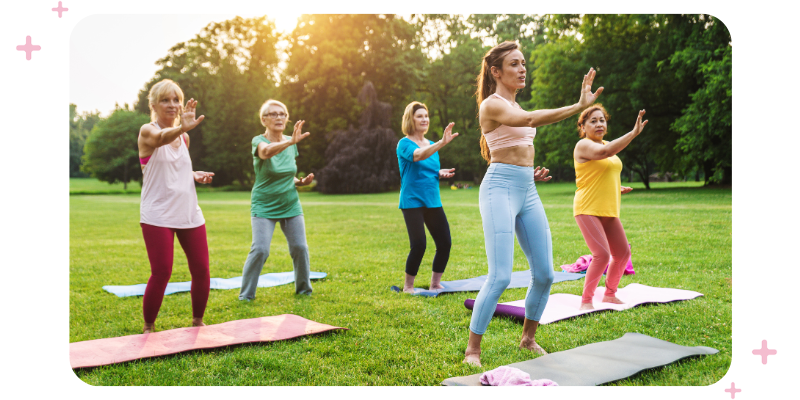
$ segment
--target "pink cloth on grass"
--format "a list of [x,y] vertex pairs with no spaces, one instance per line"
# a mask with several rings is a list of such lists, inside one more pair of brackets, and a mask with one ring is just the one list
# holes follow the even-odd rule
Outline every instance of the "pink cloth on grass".
[[489,386],[558,386],[558,384],[548,379],[531,380],[529,374],[519,369],[506,366],[502,366],[493,370],[485,372],[481,375],[480,380],[481,384]]
[[[590,263],[591,263],[592,257],[591,255],[586,255],[579,257],[575,263],[571,264],[562,265],[561,267],[563,271],[571,273],[578,273],[587,270]],[[625,269],[623,273],[625,275],[631,275],[635,274],[632,264],[631,258],[629,258]],[[607,266],[604,274],[607,272],[608,266]]]
[[571,264],[562,265],[561,267],[564,272],[576,273],[587,270],[590,263],[592,259],[592,255],[586,255],[579,257],[575,263]]

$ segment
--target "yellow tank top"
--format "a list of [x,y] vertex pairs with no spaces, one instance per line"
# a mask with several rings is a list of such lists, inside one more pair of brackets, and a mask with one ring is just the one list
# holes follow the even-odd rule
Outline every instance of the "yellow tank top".
[[[575,194],[573,208],[573,215],[587,215],[613,217],[619,217],[621,197],[620,188],[621,184],[620,177],[623,162],[615,155],[601,160],[592,160],[582,163],[574,162],[577,189]],[[604,146],[607,141],[603,141]]]

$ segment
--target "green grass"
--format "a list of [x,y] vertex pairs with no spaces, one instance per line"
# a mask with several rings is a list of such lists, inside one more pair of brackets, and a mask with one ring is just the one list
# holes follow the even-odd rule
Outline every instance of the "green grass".
[[140,193],[141,187],[138,181],[129,182],[125,190],[123,183],[110,184],[93,178],[70,178],[70,195],[83,194],[113,194]]
[[[397,208],[398,192],[368,195],[338,195],[301,193],[313,271],[328,272],[328,278],[313,282],[314,296],[295,296],[293,285],[258,289],[255,302],[238,302],[238,290],[211,290],[205,321],[212,324],[235,320],[288,313],[350,329],[280,342],[252,344],[186,353],[76,371],[79,378],[92,385],[437,385],[447,377],[466,375],[533,358],[533,354],[517,349],[522,324],[510,319],[494,317],[483,340],[482,370],[462,364],[471,312],[462,305],[466,298],[474,298],[477,292],[446,294],[435,298],[413,297],[390,292],[389,285],[401,285],[408,241],[402,215]],[[604,312],[541,326],[536,339],[549,353],[621,337],[626,332],[637,332],[686,346],[709,346],[720,350],[720,354],[689,359],[617,382],[612,385],[710,385],[723,377],[731,364],[731,189],[698,188],[696,183],[655,183],[650,191],[638,190],[623,196],[622,221],[632,246],[635,275],[622,277],[620,288],[632,283],[699,291],[705,296],[689,301],[639,307],[622,312]],[[139,225],[139,195],[70,196],[70,342],[137,334],[142,330],[141,297],[119,298],[102,290],[101,286],[145,283],[149,276],[149,265]],[[207,221],[211,277],[239,277],[251,242],[248,192],[201,192],[198,197]],[[472,278],[487,273],[477,188],[466,190],[442,189],[442,199],[451,227],[453,246],[445,280]],[[538,185],[552,231],[556,269],[589,252],[571,213],[574,184],[548,184]],[[156,324],[158,331],[189,326],[192,318],[189,293],[166,295]],[[292,266],[284,236],[276,232],[264,273],[290,271]],[[186,260],[177,243],[172,281],[190,281]],[[431,239],[416,286],[427,287],[434,247]],[[583,280],[553,284],[552,293],[581,294]],[[499,301],[524,299],[525,289],[507,289]],[[516,244],[514,271],[528,269],[524,256]]]

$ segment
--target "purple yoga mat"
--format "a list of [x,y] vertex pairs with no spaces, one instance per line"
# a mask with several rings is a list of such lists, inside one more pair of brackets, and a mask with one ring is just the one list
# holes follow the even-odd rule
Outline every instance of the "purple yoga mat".
[[[679,289],[651,287],[633,282],[624,288],[618,289],[616,296],[626,304],[620,304],[602,303],[605,290],[602,286],[597,288],[593,300],[595,310],[580,310],[581,296],[559,293],[550,295],[539,323],[546,324],[581,315],[604,310],[613,310],[620,311],[647,303],[664,303],[692,299],[703,295],[702,293]],[[525,299],[498,304],[494,316],[508,316],[520,319],[525,319]],[[474,299],[466,299],[464,305],[471,310],[474,306]]]

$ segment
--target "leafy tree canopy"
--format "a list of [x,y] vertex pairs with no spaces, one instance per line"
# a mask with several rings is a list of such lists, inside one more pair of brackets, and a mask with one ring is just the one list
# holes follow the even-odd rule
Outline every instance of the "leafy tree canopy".
[[141,168],[139,164],[137,140],[141,126],[150,122],[148,116],[126,108],[117,108],[108,118],[100,119],[94,126],[85,142],[81,170],[102,181],[110,183],[122,182],[127,189],[127,182],[140,179],[142,175]]

